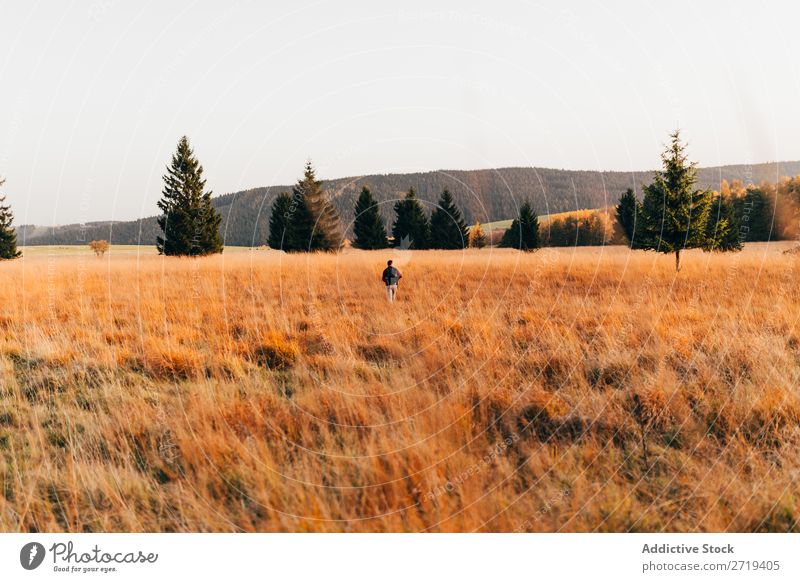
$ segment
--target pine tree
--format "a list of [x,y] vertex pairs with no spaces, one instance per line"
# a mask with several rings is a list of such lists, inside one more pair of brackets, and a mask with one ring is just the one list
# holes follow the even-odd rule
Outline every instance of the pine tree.
[[368,187],[364,186],[355,206],[354,235],[353,247],[367,250],[382,249],[388,247],[387,234],[384,221],[381,215],[377,204]]
[[294,209],[291,215],[289,233],[289,250],[306,251],[317,251],[336,252],[340,250],[344,242],[344,237],[338,213],[322,188],[322,182],[317,180],[311,161],[307,161],[305,168],[304,175],[293,188],[292,195],[292,202]]
[[742,249],[742,243],[740,237],[740,226],[734,206],[732,196],[720,193],[713,196],[711,204],[711,208],[706,229],[706,243],[703,250],[712,251],[738,251]]
[[270,248],[280,250],[290,250],[290,225],[292,210],[292,197],[286,192],[282,192],[277,196],[272,205],[271,215],[269,223],[269,231],[268,244]]
[[223,252],[223,246],[220,230],[221,216],[212,205],[211,192],[204,192],[206,182],[202,177],[203,169],[194,155],[186,136],[180,139],[167,172],[163,177],[164,187],[158,206],[162,214],[157,220],[164,236],[157,236],[157,246],[159,254],[181,256],[199,256]]
[[670,135],[671,143],[662,155],[663,169],[655,174],[653,183],[645,187],[641,214],[637,222],[637,247],[675,254],[676,270],[680,271],[680,254],[682,250],[707,246],[707,223],[710,211],[711,191],[694,189],[697,179],[696,163],[689,162],[685,152],[686,146],[681,143],[679,130]]
[[540,227],[537,215],[530,202],[526,201],[520,208],[519,219],[521,238],[521,249],[527,251],[532,251],[540,248]]
[[458,208],[455,206],[453,198],[449,191],[445,189],[442,194],[437,206],[431,214],[431,248],[440,249],[464,249],[468,243],[467,227]]
[[634,231],[637,217],[640,210],[640,205],[634,193],[633,189],[629,188],[621,197],[616,208],[617,219],[631,248],[635,248]]
[[412,248],[418,250],[429,248],[430,232],[430,224],[422,206],[412,187],[403,199],[394,204],[396,219],[392,228],[395,247]]
[[211,193],[210,191],[203,194],[202,199],[200,218],[202,236],[199,241],[200,251],[200,255],[206,255],[222,253],[224,246],[220,230],[222,220],[222,216],[214,207],[212,201]]
[[769,189],[768,185],[764,184],[758,187],[752,186],[748,187],[743,195],[738,197],[733,201],[737,218],[741,225],[747,242],[770,241],[775,238],[774,225],[775,208],[773,202],[774,198],[767,193]]
[[284,250],[288,252],[300,252],[314,250],[318,250],[315,248],[319,243],[319,235],[317,232],[317,240],[313,241],[314,235],[315,221],[307,206],[303,190],[293,186],[291,197],[289,220],[287,225],[286,234],[284,238]]
[[508,248],[514,248],[526,251],[532,251],[540,247],[539,224],[538,217],[529,201],[525,201],[521,206],[519,212],[518,217],[514,219],[510,227],[504,234],[500,246]]
[[[14,259],[21,256],[21,252],[17,250],[17,243],[16,232],[12,225],[13,221],[13,214],[9,205],[5,204],[6,199],[5,195],[0,196],[0,260]],[[4,184],[4,180],[0,180],[0,187]]]
[[478,222],[470,229],[469,236],[469,243],[470,247],[481,249],[487,245],[487,241],[485,233],[480,223]]

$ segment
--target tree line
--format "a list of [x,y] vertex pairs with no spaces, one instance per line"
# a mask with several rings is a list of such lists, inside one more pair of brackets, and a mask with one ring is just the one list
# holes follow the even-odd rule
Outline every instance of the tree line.
[[[773,195],[800,201],[800,183],[796,180],[783,181],[772,190],[766,185],[744,189],[736,182],[733,189],[724,183],[719,192],[698,188],[697,164],[688,159],[685,146],[676,130],[662,156],[662,168],[644,188],[641,203],[630,188],[621,198],[616,208],[617,220],[631,248],[673,253],[678,271],[682,250],[692,248],[723,252],[740,250],[744,241],[774,239],[770,199]],[[471,246],[479,248],[487,244],[486,236],[479,224],[469,230],[450,192],[445,188],[433,210],[428,214],[413,187],[393,205],[394,219],[389,233],[378,203],[366,184],[355,202],[352,245],[356,248],[370,250],[397,247],[407,249],[461,249]],[[205,255],[223,251],[219,230],[221,216],[211,203],[211,192],[206,191],[201,167],[183,136],[164,177],[163,197],[159,203],[162,214],[157,222],[163,233],[156,242],[159,252],[166,255]],[[269,223],[268,245],[272,248],[292,252],[338,252],[346,241],[340,216],[309,161],[302,176],[289,192],[283,192],[273,201]],[[552,222],[544,236],[540,233],[539,219],[530,201],[523,201],[510,227],[503,233],[500,246],[531,252],[544,244],[555,246],[607,244],[615,234],[608,220],[596,213],[582,218],[568,217]]]
[[609,213],[601,209],[579,211],[550,220],[543,234],[542,246],[553,247],[584,246],[599,246],[611,244],[616,244],[620,242],[620,235],[617,231],[615,221]]
[[[451,250],[486,246],[487,238],[479,223],[469,230],[451,193],[445,188],[433,210],[428,214],[413,187],[393,205],[395,217],[389,234],[378,203],[366,184],[355,202],[352,246],[366,251],[394,247],[419,250],[434,249]],[[222,252],[223,246],[219,230],[222,217],[211,203],[211,192],[206,190],[201,168],[185,136],[180,140],[164,178],[164,188],[158,205],[163,214],[157,220],[162,233],[157,238],[158,252],[163,255],[198,256]],[[345,234],[340,216],[309,161],[302,176],[289,192],[280,193],[272,203],[269,224],[268,244],[271,248],[291,252],[338,252],[345,244]],[[504,235],[500,245],[525,250],[534,250],[540,246],[538,217],[529,201],[520,206],[518,215]]]
[[[800,204],[800,177],[745,187],[741,181],[722,182],[720,192],[699,188],[697,164],[689,161],[678,131],[674,133],[662,158],[662,169],[656,172],[651,183],[643,188],[641,202],[631,188],[622,195],[615,209],[616,225],[602,212],[580,213],[552,220],[540,234],[539,219],[530,201],[522,202],[510,227],[503,234],[499,246],[529,251],[545,246],[602,245],[617,241],[620,229],[630,247],[675,254],[676,269],[680,269],[680,254],[683,249],[700,248],[709,251],[737,251],[746,242],[796,237]],[[419,250],[481,248],[490,243],[480,223],[468,228],[451,192],[445,187],[429,215],[413,187],[393,205],[394,219],[388,231],[382,210],[368,186],[364,185],[354,205],[353,247],[367,250],[394,247]],[[223,252],[223,242],[220,230],[223,216],[214,206],[201,167],[185,136],[180,139],[164,176],[156,243],[159,254],[174,256],[201,256]],[[282,192],[273,202],[269,221],[268,246],[290,252],[339,251],[346,240],[339,214],[308,161],[303,175],[289,192]],[[0,259],[20,257],[11,210],[0,195]]]

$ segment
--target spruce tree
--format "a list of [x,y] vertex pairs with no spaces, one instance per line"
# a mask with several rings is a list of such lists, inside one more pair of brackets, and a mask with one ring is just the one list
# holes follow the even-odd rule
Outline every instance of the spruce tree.
[[269,223],[269,229],[268,244],[270,248],[278,250],[293,250],[289,248],[291,242],[289,237],[290,227],[290,222],[292,211],[292,197],[286,192],[282,192],[277,196],[272,205],[271,215]]
[[[16,232],[12,225],[13,221],[13,214],[9,205],[5,204],[6,198],[4,194],[0,198],[0,260],[14,259],[21,256],[21,252],[17,250],[17,243]],[[4,184],[4,180],[0,180],[0,188]]]
[[382,249],[388,247],[387,234],[384,221],[381,215],[377,204],[368,187],[364,185],[355,206],[354,235],[353,247],[367,250]]
[[340,250],[344,242],[344,237],[338,213],[322,188],[322,182],[317,180],[311,161],[307,161],[303,176],[292,189],[292,202],[294,209],[290,216],[289,241],[289,250],[336,252]]
[[768,241],[775,238],[774,227],[774,220],[775,210],[772,197],[767,194],[769,188],[765,183],[758,187],[752,186],[748,187],[744,195],[736,198],[734,204],[737,218],[741,224],[746,235],[746,241],[752,242],[763,241]]
[[470,247],[481,249],[487,245],[487,241],[485,233],[480,223],[478,222],[470,229],[469,236],[469,241]]
[[532,251],[537,249],[540,245],[539,224],[538,217],[529,201],[525,201],[520,207],[518,217],[514,219],[510,227],[504,234],[500,246],[508,248],[514,248],[525,251]]
[[319,235],[317,235],[317,242],[313,240],[315,221],[307,206],[303,190],[293,186],[291,197],[291,205],[287,227],[286,234],[284,238],[284,249],[288,252],[300,252],[314,250],[319,243]]
[[432,213],[430,222],[431,226],[431,248],[440,249],[464,249],[468,243],[468,237],[467,228],[459,210],[455,205],[453,198],[449,191],[445,189],[442,194],[437,206]]
[[631,248],[635,248],[634,231],[635,226],[640,207],[639,203],[635,196],[633,189],[629,188],[621,197],[616,208],[617,219]]
[[159,254],[179,256],[199,256],[223,252],[223,244],[219,229],[221,221],[221,216],[212,205],[211,192],[204,192],[206,181],[202,178],[203,169],[194,155],[186,136],[180,139],[167,172],[163,177],[164,187],[158,206],[162,213],[157,220],[164,236],[157,236],[157,246]]
[[429,248],[430,232],[430,224],[422,206],[416,195],[415,191],[412,187],[403,199],[394,204],[396,219],[392,228],[395,247],[412,248],[418,250]]
[[695,189],[697,178],[696,164],[688,161],[685,151],[686,147],[681,141],[679,130],[670,135],[671,143],[662,155],[663,169],[655,174],[653,182],[644,188],[644,198],[640,217],[637,221],[637,247],[675,254],[676,271],[680,271],[680,252],[685,249],[707,247],[707,225],[712,195],[710,191]]
[[222,219],[222,215],[215,209],[213,205],[210,191],[203,194],[201,207],[200,218],[201,229],[202,235],[199,242],[200,250],[200,255],[206,255],[222,253],[224,246],[222,236],[220,230]]
[[706,241],[704,249],[708,251],[738,251],[742,249],[740,234],[740,226],[733,203],[732,196],[720,193],[713,196],[706,228]]

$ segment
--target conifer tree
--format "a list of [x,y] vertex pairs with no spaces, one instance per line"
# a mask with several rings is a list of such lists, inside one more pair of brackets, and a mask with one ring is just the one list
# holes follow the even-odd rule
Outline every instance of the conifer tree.
[[394,204],[396,219],[392,228],[395,247],[411,248],[419,250],[429,248],[430,232],[430,224],[422,206],[416,195],[415,191],[412,187],[403,199]]
[[676,271],[680,271],[680,252],[685,249],[707,247],[707,225],[712,195],[710,191],[695,189],[697,178],[696,164],[688,161],[685,151],[686,147],[680,140],[680,133],[677,131],[670,135],[671,143],[662,155],[663,169],[655,174],[653,182],[644,188],[644,197],[641,214],[637,224],[637,247],[675,254]]
[[704,249],[710,251],[738,251],[742,249],[742,242],[740,236],[740,224],[734,206],[732,196],[721,193],[713,196],[706,232],[706,242]]
[[388,247],[387,234],[384,221],[377,204],[368,187],[364,185],[355,206],[354,235],[353,247],[367,250],[382,249]]
[[467,228],[459,210],[455,205],[453,198],[449,191],[445,189],[442,194],[437,206],[431,214],[431,248],[440,249],[464,249],[468,243],[468,237]]
[[538,217],[529,201],[525,201],[520,207],[518,217],[514,219],[510,228],[504,233],[500,247],[514,248],[526,251],[532,251],[537,249],[540,245],[539,224]]
[[754,242],[771,240],[775,238],[774,223],[775,209],[772,196],[768,195],[769,185],[763,184],[757,187],[753,186],[748,187],[742,196],[737,197],[734,201],[734,205],[737,217],[744,228],[746,241]]
[[487,241],[485,233],[479,221],[470,229],[469,236],[469,241],[470,247],[477,248],[483,248],[487,245]]
[[[13,214],[9,205],[5,204],[6,198],[4,194],[0,198],[0,260],[14,259],[21,256],[21,252],[17,250],[17,243],[16,232],[12,225],[13,221]],[[0,179],[0,188],[4,184],[4,180]]]
[[617,218],[625,236],[627,239],[631,248],[635,248],[634,231],[637,217],[640,210],[640,204],[636,198],[633,189],[629,188],[621,197],[616,208]]
[[284,239],[284,250],[288,252],[307,252],[311,250],[319,250],[315,248],[319,242],[319,233],[317,236],[317,241],[312,240],[314,233],[315,221],[308,208],[304,194],[304,190],[295,186],[292,191],[289,218]]
[[269,229],[268,244],[270,248],[280,250],[290,250],[290,225],[292,210],[292,197],[286,192],[281,192],[273,202],[269,224]]
[[210,191],[204,192],[206,181],[202,178],[203,169],[194,155],[186,136],[180,139],[167,172],[163,177],[164,187],[158,206],[162,214],[157,220],[163,236],[157,236],[157,246],[159,254],[181,256],[199,256],[223,252],[223,244],[219,229],[221,221],[221,216],[212,205]]
[[288,250],[338,252],[344,243],[344,237],[338,213],[322,188],[322,181],[317,181],[311,161],[307,161],[303,176],[292,189],[292,202],[294,209],[290,216],[289,241]]

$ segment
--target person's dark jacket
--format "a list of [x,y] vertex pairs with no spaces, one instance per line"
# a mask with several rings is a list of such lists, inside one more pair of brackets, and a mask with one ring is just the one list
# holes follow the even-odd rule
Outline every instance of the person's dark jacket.
[[388,266],[382,273],[382,280],[387,286],[392,285],[397,285],[402,275],[398,269],[392,266]]

